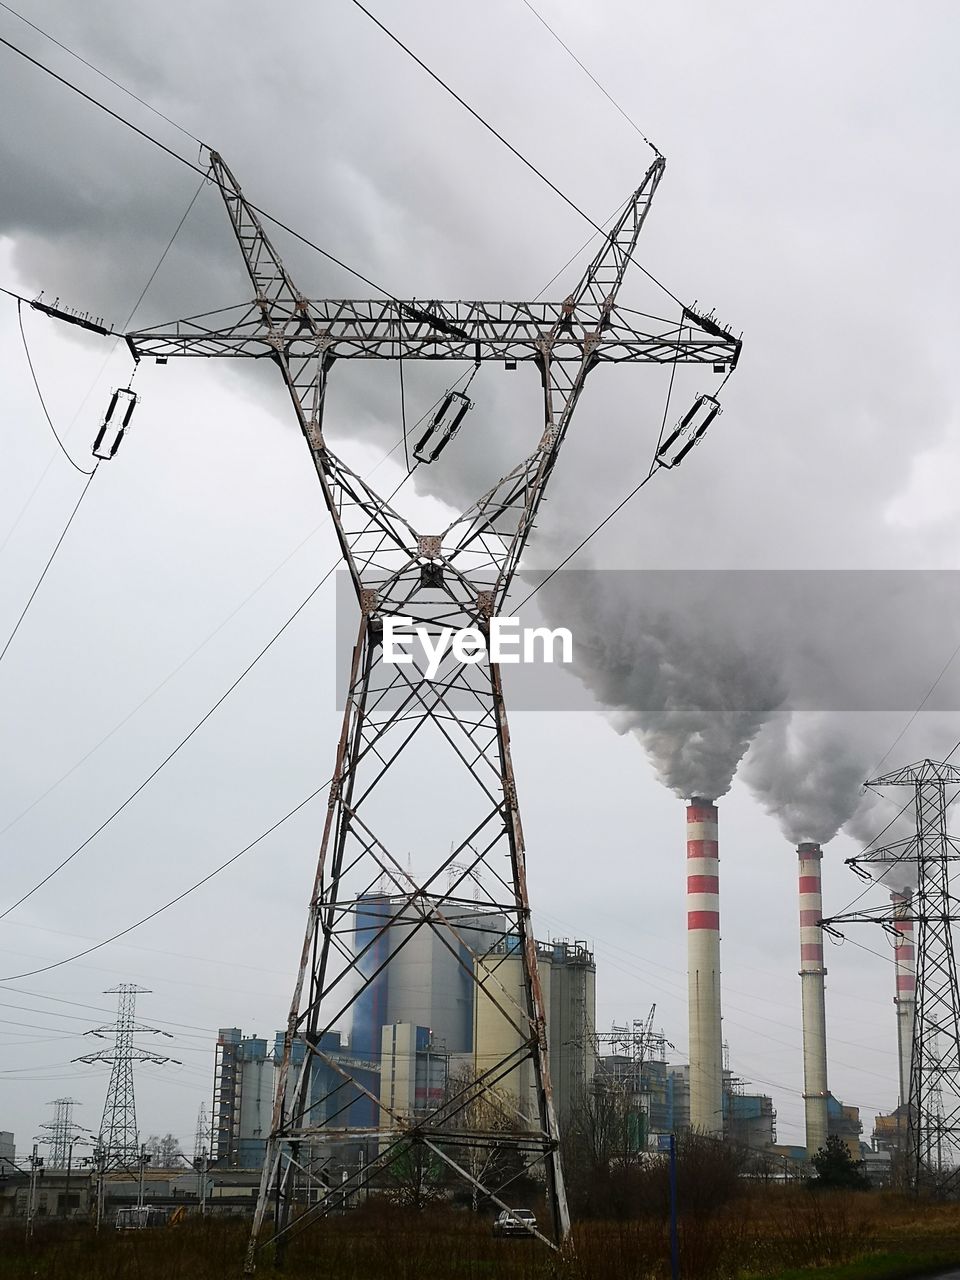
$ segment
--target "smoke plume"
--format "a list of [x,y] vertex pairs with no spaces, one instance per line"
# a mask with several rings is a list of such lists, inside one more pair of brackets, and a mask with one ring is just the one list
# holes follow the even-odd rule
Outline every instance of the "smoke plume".
[[608,711],[612,722],[620,733],[633,732],[642,742],[664,784],[682,798],[700,794],[714,799],[726,793],[739,763],[762,724],[784,700],[778,660],[763,641],[749,645],[728,619],[698,608],[696,583],[678,581],[673,575],[659,575],[663,590],[654,590],[658,575],[642,574],[645,590],[639,591],[639,575],[587,571],[557,575],[544,589],[544,606],[551,617],[570,627],[576,638],[576,673]]
[[794,845],[803,841],[827,842],[864,807],[871,807],[862,787],[871,763],[869,744],[852,739],[850,722],[853,716],[810,712],[781,712],[763,726],[751,747],[742,767],[742,778],[769,814],[775,817],[786,838]]

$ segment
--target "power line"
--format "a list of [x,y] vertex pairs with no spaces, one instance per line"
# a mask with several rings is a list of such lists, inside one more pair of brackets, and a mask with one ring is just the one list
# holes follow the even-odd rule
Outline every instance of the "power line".
[[[603,234],[603,229],[570,197],[552,181],[487,120],[458,94],[442,77],[433,70],[358,0],[350,1],[432,79],[453,98],[485,129],[507,148],[515,157],[597,232]],[[645,275],[679,305],[684,305],[664,284],[630,254],[630,259],[640,270]]]
[[97,464],[90,470],[86,470],[75,461],[66,448],[53,422],[40,387],[28,344],[23,323],[22,306],[23,299],[17,296],[17,312],[19,328],[25,355],[33,383],[44,415],[56,442],[64,456],[71,466],[83,476],[92,476]]
[[[882,766],[905,735],[919,715],[939,685],[948,670],[960,653],[960,643],[958,643],[916,709],[909,718],[888,749],[871,771],[872,776],[877,774]],[[955,752],[957,747],[953,747]]]
[[[2,289],[1,291],[16,300],[19,329],[26,358],[33,383],[44,415],[59,448],[71,466],[81,474],[89,477],[93,473],[80,466],[69,453],[54,424],[41,389],[25,333],[22,310],[24,302],[30,301],[12,290]],[[150,288],[192,209],[209,175],[209,168],[170,237],[158,260],[122,326],[126,329]],[[119,334],[114,344],[114,350],[120,339]],[[0,0],[0,7],[8,7]]]
[[67,79],[5,38],[0,35],[0,43],[23,58],[28,62],[71,90],[92,105],[97,107],[115,120],[158,148],[172,158],[201,175],[203,171],[199,166],[185,158],[173,149]]
[[1,664],[46,576],[79,510],[81,504],[90,487],[99,467],[97,462],[88,476],[75,505],[27,601],[0,654]]
[[[217,700],[167,755],[102,823],[99,827],[45,876],[17,900],[0,913],[0,920],[4,919],[13,911],[32,896],[78,856],[115,818],[119,816],[195,735],[199,730],[214,714],[294,621],[334,572],[340,562],[339,557],[271,638]],[[416,469],[405,474],[386,500],[389,504]],[[400,445],[395,445],[376,466],[381,464]]]
[[81,951],[50,964],[0,978],[0,983],[18,980],[54,970],[94,953],[146,924],[185,899],[236,862],[299,812],[328,787],[330,779],[318,787],[253,840],[188,888],[152,912],[108,937]]
[[[72,466],[82,474],[92,476],[100,462],[95,463],[92,471],[87,471],[76,463],[68,452],[55,427],[41,391],[27,342],[23,324],[22,307],[25,302],[31,305],[31,300],[11,290],[0,287],[0,291],[16,301],[20,331],[25,353],[35,388],[45,416],[58,445]],[[206,179],[204,178],[180,219],[144,286],[129,313],[122,328],[126,328],[147,293],[193,207]],[[4,548],[30,506],[49,470],[53,459],[47,464],[0,546],[0,552]],[[75,422],[120,340],[119,334],[112,347],[67,429]]]
[[[21,49],[0,35],[0,44],[11,50],[98,109],[203,178],[207,172],[197,164],[189,160],[157,138]],[[346,262],[335,256],[279,218],[257,205],[248,202],[250,208],[331,262],[388,298],[395,301],[394,295],[362,273],[349,266]],[[203,147],[209,151],[207,144],[203,143]]]
[[633,499],[657,473],[657,469],[651,469],[642,481],[615,506],[613,510],[608,513],[565,558],[550,571],[546,576],[515,608],[519,610],[576,555],[586,546],[589,541]]
[[588,77],[619,113],[658,157],[663,159],[663,154],[655,144],[650,140],[640,127],[607,90],[566,43],[562,39],[555,30],[529,0],[521,0],[527,9],[534,15],[556,41]]
[[123,324],[123,329],[126,330],[147,293],[194,206],[209,177],[210,171],[209,165],[193,196],[168,241],[151,273],[126,319]]
[[[283,634],[317,593],[335,569],[336,563],[313,588],[288,618],[217,700],[163,759],[124,800],[87,838],[44,877],[0,914],[2,920],[31,897],[79,855],[115,818],[119,816],[195,735]],[[14,975],[20,977],[30,975]]]
[[112,77],[45,30],[27,18],[9,5],[0,0],[0,7],[21,21],[92,71],[190,139],[202,146],[204,145],[199,138],[174,120],[160,111],[125,85]]
[[148,693],[119,721],[106,733],[78,760],[0,829],[1,837],[30,812],[89,759],[154,697],[213,639],[217,636],[317,532],[316,526],[293,549],[245,598]]

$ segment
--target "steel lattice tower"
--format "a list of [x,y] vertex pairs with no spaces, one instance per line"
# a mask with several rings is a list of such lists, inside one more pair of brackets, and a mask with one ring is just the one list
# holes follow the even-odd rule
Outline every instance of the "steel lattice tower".
[[[278,1085],[248,1261],[252,1271],[258,1234],[274,1197],[278,1245],[293,1229],[389,1171],[409,1147],[503,1208],[518,1167],[545,1176],[556,1243],[569,1232],[547,1055],[546,1016],[528,902],[525,853],[499,664],[485,656],[467,665],[447,656],[432,682],[421,663],[391,666],[381,659],[384,621],[402,616],[429,628],[474,628],[488,639],[493,619],[500,616],[588,374],[603,363],[692,364],[723,373],[737,365],[741,340],[689,307],[674,322],[618,311],[617,293],[665,166],[661,156],[652,164],[572,292],[560,302],[421,302],[394,299],[312,300],[301,294],[221,156],[211,152],[209,159],[253,287],[252,303],[124,335],[134,358],[268,358],[276,364],[288,390],[359,603],[359,621],[300,963],[278,1069]],[[525,363],[537,370],[543,391],[543,430],[533,451],[442,532],[422,534],[331,451],[323,433],[323,412],[331,371],[338,361],[358,359]],[[424,1114],[410,1116],[383,1104],[356,1063],[328,1052],[328,1041],[386,966],[381,931],[355,950],[349,945],[357,902],[381,886],[392,896],[392,923],[403,923],[406,938],[431,930],[475,987],[475,999],[490,999],[515,1037],[515,1045]],[[459,774],[468,796],[449,830],[436,830],[429,788],[441,760]],[[476,1122],[478,1103],[499,1095],[522,1068],[532,1075],[534,1100],[498,1117],[495,1133]],[[131,1068],[118,1066],[107,1104],[126,1150],[134,1136]],[[520,999],[501,982],[488,938],[463,918],[467,904],[499,932],[499,955],[520,957]],[[333,1187],[324,1169],[332,1151],[363,1140],[373,1154]],[[417,858],[430,864],[415,880],[404,865],[412,834],[398,828],[414,812]],[[364,1099],[381,1121],[363,1126],[351,1119],[351,1100]],[[490,889],[466,894],[481,872]],[[402,802],[380,798],[401,787]],[[690,414],[669,441],[688,429]]]
[[167,1056],[156,1054],[134,1045],[134,1034],[170,1035],[165,1032],[136,1023],[135,1016],[136,995],[149,993],[148,989],[125,983],[104,992],[118,995],[118,1015],[115,1024],[94,1029],[86,1033],[102,1038],[112,1035],[114,1039],[113,1047],[73,1060],[89,1064],[97,1062],[110,1063],[111,1071],[100,1128],[98,1144],[106,1168],[136,1168],[140,1157],[140,1148],[136,1114],[134,1079],[134,1063],[151,1062],[158,1064],[178,1061]]
[[960,997],[952,926],[960,920],[960,902],[951,887],[951,864],[960,860],[960,843],[947,832],[947,811],[957,791],[947,800],[947,788],[960,788],[960,767],[927,759],[873,779],[867,785],[873,788],[907,787],[912,790],[911,802],[915,818],[915,834],[885,846],[871,848],[847,862],[861,874],[877,874],[898,888],[897,879],[916,886],[911,904],[841,915],[824,922],[831,929],[842,922],[878,922],[899,942],[898,925],[913,922],[916,936],[916,997],[909,1076],[907,1156],[909,1176],[915,1191],[932,1187],[942,1191],[960,1184]]
[[195,1133],[194,1153],[193,1154],[195,1162],[209,1157],[211,1149],[211,1133],[210,1124],[207,1117],[206,1106],[202,1101],[199,1108]]
[[87,1131],[75,1125],[73,1121],[73,1108],[81,1104],[74,1098],[58,1098],[47,1104],[56,1108],[54,1119],[51,1123],[39,1126],[43,1130],[50,1133],[50,1137],[42,1140],[50,1149],[48,1164],[50,1168],[62,1169],[67,1167],[73,1144]]

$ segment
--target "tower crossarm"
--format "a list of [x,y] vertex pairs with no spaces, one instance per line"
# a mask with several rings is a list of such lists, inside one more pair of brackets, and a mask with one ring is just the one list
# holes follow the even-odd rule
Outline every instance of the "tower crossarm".
[[737,365],[741,342],[709,316],[686,306],[672,319],[617,307],[618,294],[666,163],[658,156],[610,229],[572,292],[561,301],[449,301],[379,297],[357,300],[308,298],[295,284],[260,219],[220,155],[210,153],[211,174],[220,189],[255,294],[251,302],[124,335],[133,356],[268,359],[278,364],[308,445],[355,590],[365,608],[380,609],[386,596],[380,586],[416,572],[423,557],[424,538],[338,458],[323,438],[323,411],[329,372],[337,361],[356,359],[412,359],[535,364],[540,374],[544,398],[544,431],[536,447],[444,532],[430,554],[438,572],[454,573],[472,599],[495,611],[503,605],[588,372],[600,363],[699,364],[725,371]]
[[[554,362],[580,364],[583,354],[583,337],[568,322],[567,304],[496,301],[423,302],[376,298],[364,300],[304,300],[302,304],[274,302],[269,309],[269,323],[264,323],[263,308],[257,301],[132,332],[125,337],[135,357],[271,358],[279,349],[294,357],[326,351],[338,359],[462,360],[472,362],[538,362],[545,334],[554,334],[551,351]],[[687,310],[681,320],[635,315],[585,302],[577,310],[578,327],[597,335],[592,347],[595,362],[735,364],[739,356],[740,340],[718,328],[709,332],[702,318]]]

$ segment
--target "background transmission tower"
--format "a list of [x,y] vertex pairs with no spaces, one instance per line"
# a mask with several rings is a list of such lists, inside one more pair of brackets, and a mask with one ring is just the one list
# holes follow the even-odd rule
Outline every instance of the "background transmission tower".
[[210,1124],[208,1120],[205,1102],[201,1102],[198,1114],[193,1155],[195,1163],[211,1154],[211,1133]]
[[[951,864],[960,860],[960,844],[947,830],[947,812],[960,787],[960,767],[927,759],[869,781],[870,787],[909,787],[912,791],[910,802],[915,818],[915,835],[884,846],[871,848],[847,862],[860,874],[881,878],[894,888],[914,888],[912,908],[878,909],[843,914],[823,922],[835,934],[837,924],[849,922],[878,922],[897,939],[897,922],[913,921],[916,935],[916,1000],[909,1075],[907,1146],[908,1175],[914,1189],[954,1190],[960,1185],[960,996],[952,928],[960,919],[960,902],[951,887]],[[954,793],[947,799],[948,786]]]
[[50,1137],[38,1139],[51,1149],[47,1162],[49,1168],[65,1169],[70,1162],[72,1149],[77,1142],[90,1132],[73,1123],[73,1108],[81,1104],[73,1098],[58,1098],[47,1104],[56,1108],[53,1122],[39,1126]]
[[134,1064],[138,1062],[166,1063],[179,1061],[133,1045],[134,1034],[170,1035],[164,1031],[135,1023],[136,996],[150,991],[134,984],[121,984],[104,993],[118,995],[118,1014],[116,1023],[91,1030],[87,1034],[103,1038],[113,1035],[113,1046],[73,1060],[89,1064],[100,1062],[111,1064],[111,1071],[100,1129],[98,1145],[105,1168],[135,1168],[141,1156],[136,1115],[134,1080]]

